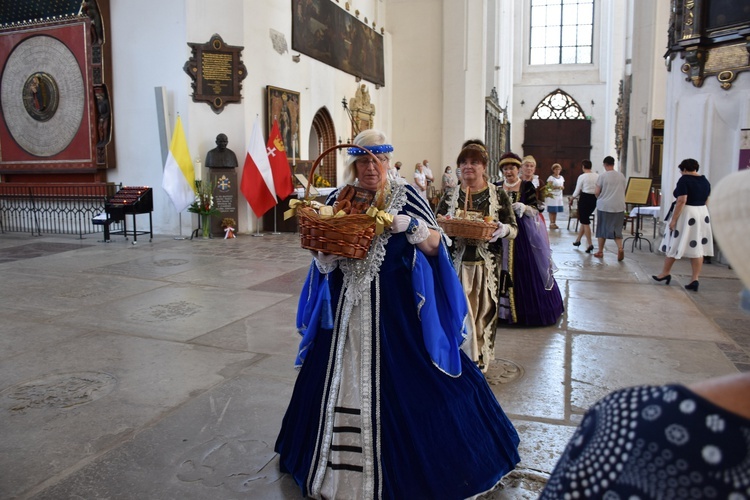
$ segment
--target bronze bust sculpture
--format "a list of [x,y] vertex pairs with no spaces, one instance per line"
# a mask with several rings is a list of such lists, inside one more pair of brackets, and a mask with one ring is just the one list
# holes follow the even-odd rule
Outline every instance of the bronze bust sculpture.
[[238,167],[237,157],[233,151],[227,148],[228,140],[227,136],[221,132],[216,138],[216,143],[217,147],[209,151],[206,156],[206,167],[211,168],[227,168]]

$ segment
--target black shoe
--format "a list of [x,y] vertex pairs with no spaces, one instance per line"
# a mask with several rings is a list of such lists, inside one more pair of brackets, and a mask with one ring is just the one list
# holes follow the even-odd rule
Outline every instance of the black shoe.
[[594,249],[594,246],[592,245],[590,245],[586,250],[585,252],[587,253],[591,253]]
[[699,285],[699,281],[696,280],[687,285],[685,285],[685,289],[691,290],[697,293]]
[[579,241],[574,241],[572,245],[577,247],[581,245],[581,242]]
[[[652,275],[652,278],[656,281],[660,282],[662,281],[666,281],[665,285],[669,285],[671,281],[671,274],[669,275],[667,275],[661,278],[655,275]],[[696,287],[697,289],[697,284]]]

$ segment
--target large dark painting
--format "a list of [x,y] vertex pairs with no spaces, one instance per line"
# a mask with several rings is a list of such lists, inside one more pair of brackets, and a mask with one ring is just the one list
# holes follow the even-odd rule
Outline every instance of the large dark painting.
[[292,49],[348,73],[379,85],[385,86],[383,37],[374,30],[346,12],[329,0],[292,0],[293,17],[292,34]]

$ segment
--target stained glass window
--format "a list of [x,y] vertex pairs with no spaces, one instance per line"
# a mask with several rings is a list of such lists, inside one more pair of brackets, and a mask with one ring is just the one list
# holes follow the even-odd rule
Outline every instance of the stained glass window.
[[594,0],[531,0],[530,59],[530,64],[534,65],[557,64],[588,64],[592,63]]
[[532,114],[531,119],[586,119],[585,114],[579,104],[569,95],[560,89],[558,89],[547,95],[538,105]]

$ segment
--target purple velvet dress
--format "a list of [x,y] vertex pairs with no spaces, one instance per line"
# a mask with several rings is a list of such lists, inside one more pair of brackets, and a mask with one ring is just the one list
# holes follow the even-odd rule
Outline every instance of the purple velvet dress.
[[[551,253],[545,224],[539,215],[532,216],[524,215],[518,218],[518,236],[513,240],[503,240],[503,269],[510,273],[512,285],[506,297],[501,297],[499,316],[504,323],[531,326],[546,326],[555,324],[564,311],[562,297],[553,275],[556,268],[551,258]],[[522,181],[518,192],[508,192],[512,202],[518,201],[535,208],[537,204],[535,187],[529,181]]]

